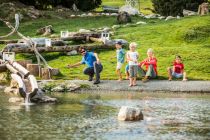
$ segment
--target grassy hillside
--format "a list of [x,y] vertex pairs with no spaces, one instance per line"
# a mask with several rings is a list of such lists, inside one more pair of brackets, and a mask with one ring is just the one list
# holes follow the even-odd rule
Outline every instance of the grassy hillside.
[[[146,57],[146,52],[148,48],[152,48],[155,50],[155,54],[158,60],[158,68],[160,79],[166,79],[167,77],[166,68],[171,65],[175,55],[177,54],[181,55],[184,61],[187,73],[190,79],[195,79],[210,80],[210,20],[210,16],[205,16],[201,17],[197,16],[195,17],[191,17],[183,18],[179,20],[164,21],[160,20],[150,20],[142,19],[139,17],[134,17],[132,22],[141,21],[145,21],[149,24],[145,25],[139,25],[135,27],[131,27],[121,28],[115,31],[115,35],[111,38],[120,38],[128,40],[129,42],[134,41],[138,43],[138,52],[140,53],[140,57],[139,61]],[[93,17],[91,18],[82,18],[68,19],[60,21],[56,20],[48,20],[46,19],[27,22],[21,24],[20,31],[24,34],[28,36],[35,36],[35,30],[45,25],[51,24],[55,30],[58,35],[60,30],[64,30],[75,31],[81,28],[89,29],[94,28],[107,26],[110,27],[116,23],[115,17]],[[51,66],[56,68],[60,68],[63,75],[55,78],[70,79],[83,79],[88,78],[81,73],[84,66],[78,68],[72,69],[68,69],[64,67],[68,64],[72,64],[81,60],[81,56],[67,56],[61,53],[51,53],[49,54],[44,54],[44,56],[48,61]],[[98,51],[99,55],[104,66],[104,70],[102,74],[102,79],[116,79],[115,70],[116,64],[116,60],[112,59],[115,55],[115,50],[110,50],[106,51]],[[35,61],[36,60],[34,56],[23,54],[25,55],[17,55],[17,59],[26,59],[31,58]],[[0,25],[0,35],[6,34],[8,31],[5,26]],[[4,45],[0,45],[2,47]]]

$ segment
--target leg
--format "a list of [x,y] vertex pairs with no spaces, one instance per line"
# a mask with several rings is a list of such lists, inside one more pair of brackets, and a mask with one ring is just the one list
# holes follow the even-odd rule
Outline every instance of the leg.
[[186,72],[183,72],[183,81],[187,81],[186,74]]
[[169,67],[167,68],[168,74],[169,79],[167,80],[171,81],[172,79],[172,69]]
[[96,64],[98,63],[94,62],[94,72],[96,75],[96,81],[93,83],[96,84],[100,83],[100,72],[102,71],[103,67],[101,64]]
[[143,68],[139,67],[138,68],[138,72],[140,77],[144,77],[146,74],[146,73]]
[[136,86],[136,81],[138,70],[138,66],[136,64],[134,67],[134,73],[133,84],[132,82],[133,86]]
[[147,78],[148,77],[155,78],[156,76],[156,75],[153,65],[149,65],[148,69],[146,73]]
[[133,86],[133,82],[134,72],[134,66],[130,65],[129,67],[130,81],[129,86]]
[[127,64],[125,68],[126,79],[128,80],[129,78],[129,74],[130,76],[129,71],[129,65]]
[[122,81],[122,75],[120,71],[120,69],[116,69],[116,72],[119,78],[118,81]]
[[117,62],[119,63],[117,63],[116,72],[119,78],[118,81],[122,81],[122,75],[120,70],[122,66],[122,63]]
[[92,81],[94,74],[94,69],[92,68],[85,68],[83,72],[84,74],[89,75],[89,81]]

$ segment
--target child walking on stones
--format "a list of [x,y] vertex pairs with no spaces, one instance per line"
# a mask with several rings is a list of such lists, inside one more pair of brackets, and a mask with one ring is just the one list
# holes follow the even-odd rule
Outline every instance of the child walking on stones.
[[132,86],[136,86],[136,81],[138,69],[138,61],[139,55],[137,51],[136,50],[137,44],[134,42],[130,44],[129,47],[130,50],[127,52],[127,60],[129,64],[129,77],[130,81],[129,85],[130,87]]

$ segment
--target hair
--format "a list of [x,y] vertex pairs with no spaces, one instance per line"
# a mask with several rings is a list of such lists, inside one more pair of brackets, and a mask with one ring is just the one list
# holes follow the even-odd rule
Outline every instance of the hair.
[[175,58],[176,59],[177,58],[181,59],[181,56],[180,55],[176,55]]
[[149,48],[147,51],[148,54],[150,52],[154,54],[154,52],[152,48]]
[[137,43],[133,42],[131,44],[130,42],[129,48],[133,46],[136,48],[137,47]]
[[79,52],[81,52],[83,50],[87,51],[86,50],[86,48],[82,46],[79,48]]

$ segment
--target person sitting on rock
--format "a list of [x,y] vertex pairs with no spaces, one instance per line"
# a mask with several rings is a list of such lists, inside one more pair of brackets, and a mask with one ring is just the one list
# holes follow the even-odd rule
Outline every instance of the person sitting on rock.
[[[150,79],[148,78],[156,78],[158,74],[157,71],[157,60],[154,55],[153,49],[149,48],[147,52],[148,57],[142,61],[139,65],[139,70],[143,70],[140,72],[143,73],[144,77],[142,80],[142,82],[146,82]],[[143,69],[144,65],[146,68],[146,70]]]
[[173,77],[176,78],[182,78],[183,76],[183,81],[187,81],[186,74],[186,72],[184,72],[184,64],[182,63],[181,56],[177,55],[175,58],[174,63],[173,61],[173,66],[172,70],[171,67],[169,67],[167,68],[169,79],[167,80],[171,81]]
[[83,74],[89,75],[89,81],[92,81],[95,73],[96,78],[94,82],[94,84],[99,84],[100,82],[100,73],[102,72],[103,68],[102,64],[101,63],[97,54],[98,53],[89,52],[88,53],[84,47],[80,47],[79,50],[79,51],[83,57],[81,61],[82,62],[75,63],[77,64],[69,65],[66,67],[71,68],[79,66],[83,64],[86,64],[87,65],[87,69],[86,67],[83,72],[85,73]]

